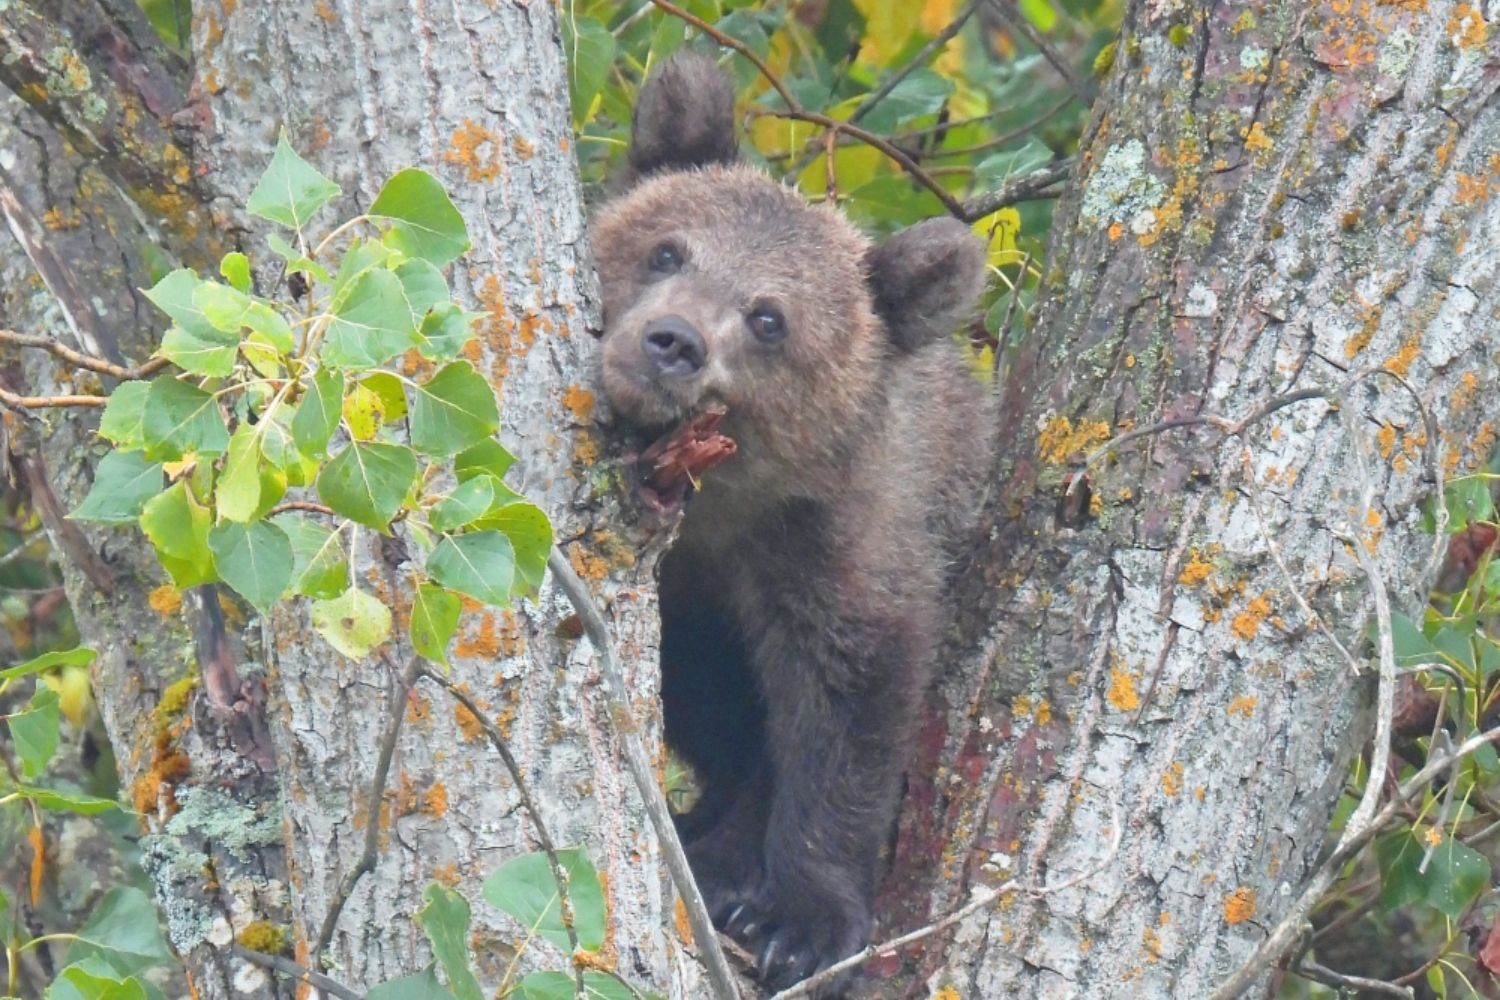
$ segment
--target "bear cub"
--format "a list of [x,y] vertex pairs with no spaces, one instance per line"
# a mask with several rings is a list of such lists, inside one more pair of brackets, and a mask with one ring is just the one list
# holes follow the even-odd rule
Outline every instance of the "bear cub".
[[709,58],[681,54],[662,65],[643,87],[634,116],[627,186],[602,208],[591,228],[603,293],[602,383],[617,418],[658,437],[714,406],[725,408],[721,430],[738,445],[736,454],[705,472],[687,505],[678,540],[660,564],[662,693],[667,741],[698,773],[704,793],[678,823],[715,923],[751,951],[768,988],[781,990],[867,945],[882,845],[890,839],[915,726],[945,621],[947,576],[972,527],[992,449],[993,409],[988,391],[971,375],[951,334],[972,315],[985,278],[983,248],[967,227],[951,219],[926,221],[873,246],[836,209],[808,204],[795,191],[738,162],[732,87]]

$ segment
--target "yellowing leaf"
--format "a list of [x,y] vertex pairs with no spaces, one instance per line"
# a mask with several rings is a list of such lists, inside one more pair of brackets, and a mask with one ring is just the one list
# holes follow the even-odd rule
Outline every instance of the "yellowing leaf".
[[59,707],[65,718],[75,727],[83,727],[93,715],[94,709],[88,667],[69,666],[54,674],[43,675],[43,682],[59,695]]
[[899,0],[854,0],[854,5],[866,19],[866,33],[861,46],[861,57],[881,65],[889,65],[911,37],[920,27],[923,15],[923,5]]

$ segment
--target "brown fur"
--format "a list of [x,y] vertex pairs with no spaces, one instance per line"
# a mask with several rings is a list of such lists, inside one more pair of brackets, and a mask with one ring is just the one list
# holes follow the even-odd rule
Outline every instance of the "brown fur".
[[[670,61],[646,87],[637,110],[631,161],[640,182],[605,206],[592,228],[606,308],[601,377],[617,415],[644,429],[665,429],[716,401],[728,407],[722,430],[739,444],[738,455],[707,473],[661,570],[663,696],[668,740],[695,767],[706,788],[701,802],[681,821],[695,873],[718,923],[755,952],[767,985],[780,990],[867,943],[880,847],[889,836],[920,699],[933,668],[948,566],[972,521],[991,448],[992,407],[948,334],[971,312],[983,277],[982,251],[964,226],[951,221],[925,222],[874,248],[836,210],[814,206],[754,169],[725,163],[733,132],[727,83],[705,58],[687,56]],[[701,365],[688,373],[666,371],[645,338],[666,322],[701,337]],[[785,316],[785,339],[767,344],[752,333],[746,316],[768,306]],[[678,251],[680,270],[652,270],[652,254],[665,243]]]

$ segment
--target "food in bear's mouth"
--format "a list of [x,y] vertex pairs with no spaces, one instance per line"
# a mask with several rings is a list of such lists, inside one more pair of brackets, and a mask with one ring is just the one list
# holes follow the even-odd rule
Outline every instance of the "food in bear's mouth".
[[639,491],[644,502],[658,513],[673,513],[681,509],[704,472],[733,456],[737,450],[736,442],[718,430],[727,410],[723,405],[711,405],[665,434],[646,449],[637,462],[641,483]]

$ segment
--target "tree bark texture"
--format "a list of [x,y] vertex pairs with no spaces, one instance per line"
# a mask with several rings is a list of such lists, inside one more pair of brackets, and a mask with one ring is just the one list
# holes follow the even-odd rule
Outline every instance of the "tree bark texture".
[[[1079,176],[1057,210],[1047,276],[1051,294],[1004,385],[1003,453],[985,540],[965,578],[953,660],[928,718],[885,893],[889,930],[918,926],[966,901],[966,888],[1014,879],[1034,890],[1087,874],[1081,885],[1054,893],[1011,892],[905,962],[876,960],[886,996],[924,997],[946,985],[969,997],[1206,996],[1245,960],[1289,906],[1318,858],[1352,759],[1370,739],[1375,663],[1365,639],[1373,592],[1351,546],[1365,545],[1399,609],[1421,614],[1435,540],[1420,530],[1429,448],[1448,478],[1480,468],[1495,447],[1500,252],[1500,25],[1474,5],[1442,2],[1138,2],[1130,3],[1111,72],[1082,143]],[[1328,393],[1279,405],[1234,436],[1200,422],[1121,442],[1070,499],[1063,484],[1084,455],[1129,429],[1212,414],[1236,422],[1301,389]],[[1293,593],[1366,665],[1357,677]],[[1416,399],[1390,374],[1352,375],[1371,368],[1403,377],[1442,431],[1429,441]],[[1356,448],[1369,459],[1373,504],[1363,500]]]
[[[543,3],[195,3],[192,70],[128,46],[142,22],[129,0],[88,0],[80,6],[13,3],[0,12],[0,29],[23,58],[8,63],[0,78],[32,106],[4,136],[9,193],[21,192],[36,238],[23,246],[50,293],[6,321],[142,360],[163,324],[133,289],[149,285],[142,248],[159,240],[182,262],[211,272],[222,252],[244,246],[264,294],[279,280],[241,207],[284,127],[294,146],[343,187],[342,218],[369,204],[385,179],[403,166],[420,165],[444,181],[466,221],[475,247],[454,269],[456,296],[486,313],[476,364],[500,390],[504,442],[519,458],[511,480],[549,514],[577,569],[605,605],[646,736],[659,736],[650,533],[615,509],[612,478],[596,475],[601,453],[589,373],[596,308],[591,297],[557,7]],[[569,969],[570,961],[480,900],[479,882],[507,858],[538,848],[535,827],[474,719],[430,681],[404,691],[397,680],[410,653],[399,641],[365,663],[345,661],[311,630],[305,606],[292,603],[259,622],[199,591],[175,604],[145,548],[128,530],[82,532],[54,516],[48,525],[99,579],[70,564],[66,579],[85,641],[104,651],[95,674],[102,710],[150,832],[148,857],[175,942],[202,997],[293,995],[222,946],[253,919],[289,924],[303,963],[340,881],[362,852],[379,741],[393,707],[405,715],[379,813],[379,861],[351,892],[326,957],[333,976],[357,989],[421,968],[431,957],[414,915],[429,880],[457,886],[476,907],[471,944],[482,982],[498,984],[519,952],[519,968]],[[686,947],[659,852],[621,762],[616,722],[607,717],[592,649],[567,627],[573,611],[549,581],[536,599],[507,610],[467,609],[453,648],[454,678],[505,730],[554,842],[586,846],[606,885],[611,933],[601,960],[633,983],[675,996],[699,995],[698,967]],[[14,448],[40,455],[39,474],[65,512],[88,488],[93,417],[51,413]],[[406,594],[418,565],[403,549],[365,538],[367,584],[385,597]],[[192,664],[202,671],[201,689],[180,716],[163,710],[162,692]],[[29,358],[23,385],[42,393],[63,373]],[[212,641],[214,617],[224,616],[230,644]]]

